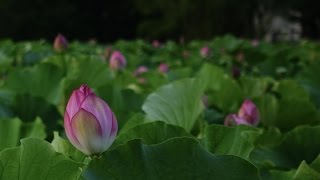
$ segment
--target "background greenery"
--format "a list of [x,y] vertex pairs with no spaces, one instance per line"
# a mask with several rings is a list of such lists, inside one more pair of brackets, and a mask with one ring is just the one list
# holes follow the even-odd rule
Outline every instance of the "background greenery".
[[[272,44],[260,41],[258,45],[246,40],[227,35],[204,41],[195,40],[188,43],[177,43],[169,41],[156,48],[150,43],[142,40],[130,41],[119,41],[108,45],[73,42],[62,52],[56,52],[48,41],[28,41],[16,43],[10,40],[0,41],[0,179],[131,179],[219,179],[280,179],[320,179],[320,144],[318,140],[320,135],[320,80],[320,43],[308,41]],[[118,120],[119,130],[116,140],[109,149],[100,155],[89,158],[74,148],[67,139],[63,127],[63,118],[66,104],[72,91],[84,83],[88,84],[96,94],[108,103]],[[236,113],[244,99],[251,98],[260,111],[261,119],[258,127],[243,126],[227,127],[223,125],[224,118],[230,113]],[[121,71],[111,71],[108,66],[109,57],[105,55],[106,47],[121,51],[127,59],[127,67]],[[139,65],[147,66],[149,71],[135,78],[134,72]],[[163,74],[157,70],[160,63],[167,63],[170,71]],[[204,46],[209,47],[210,53],[205,57],[201,56],[200,49]],[[203,96],[208,96],[208,103],[204,104],[202,100]],[[236,75],[234,71],[235,66],[241,73]],[[141,83],[138,78],[145,78],[145,82]]]

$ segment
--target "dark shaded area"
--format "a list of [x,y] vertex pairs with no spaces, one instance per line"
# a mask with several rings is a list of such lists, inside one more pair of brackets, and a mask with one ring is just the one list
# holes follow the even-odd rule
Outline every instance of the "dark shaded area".
[[127,0],[111,1],[93,0],[89,1],[81,0],[30,0],[26,1],[20,0],[0,0],[0,38],[11,38],[17,40],[29,40],[43,38],[52,40],[57,33],[62,33],[69,39],[87,40],[93,38],[97,39],[104,42],[120,39],[129,39],[142,38],[151,39],[155,38],[162,39],[174,39],[178,40],[181,36],[187,39],[207,39],[219,35],[230,33],[237,36],[250,38],[257,37],[257,33],[254,27],[254,17],[260,13],[261,7],[268,12],[285,15],[292,10],[300,12],[302,15],[299,21],[303,26],[303,36],[311,38],[320,38],[320,12],[318,9],[320,2],[315,0],[286,0],[282,1],[270,0],[248,0],[240,2],[236,0],[201,0],[197,1],[185,0]]
[[136,34],[135,30],[138,20],[138,16],[131,1],[106,1],[92,0],[88,1],[68,0],[47,0],[49,1],[35,0],[26,1],[20,0],[0,0],[0,38],[12,38],[16,40],[26,40],[43,38],[52,39],[56,36],[57,33],[61,33],[70,39],[89,40],[87,39],[96,38],[102,41],[111,41],[119,38],[123,38],[127,39],[134,38]]

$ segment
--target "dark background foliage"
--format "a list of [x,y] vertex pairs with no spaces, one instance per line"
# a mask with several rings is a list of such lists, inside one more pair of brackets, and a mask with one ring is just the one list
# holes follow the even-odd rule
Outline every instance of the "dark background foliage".
[[132,0],[64,0],[0,0],[0,38],[11,38],[17,40],[27,40],[43,38],[52,40],[57,33],[62,33],[70,39],[87,40],[91,38],[95,38],[103,42],[116,40],[120,38],[125,39],[145,38],[149,40],[154,38],[161,39],[174,39],[178,40],[181,36],[187,39],[207,39],[221,34],[230,33],[238,36],[251,38],[259,36],[254,28],[253,21],[254,17],[262,7],[269,12],[286,15],[288,11],[294,10],[303,14],[299,20],[303,27],[303,36],[311,38],[320,38],[320,14],[318,10],[320,2],[316,0],[286,0],[282,1],[270,0],[247,0],[243,1],[231,0]]

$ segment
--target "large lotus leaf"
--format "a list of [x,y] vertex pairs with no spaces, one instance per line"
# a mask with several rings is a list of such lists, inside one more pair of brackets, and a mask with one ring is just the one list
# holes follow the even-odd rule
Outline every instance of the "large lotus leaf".
[[61,114],[63,114],[65,106],[73,90],[78,89],[82,84],[86,84],[92,88],[95,89],[110,83],[111,79],[111,74],[109,70],[108,65],[104,62],[98,59],[92,58],[88,58],[81,56],[77,58],[71,57],[66,58],[64,63],[67,69],[67,76],[61,82],[63,90],[63,98],[59,105],[59,110]]
[[55,152],[50,143],[40,139],[32,138],[29,138],[21,140],[21,146],[16,148],[6,149],[0,152],[0,179],[10,179],[31,180],[38,179],[57,180],[55,179],[67,180],[78,179],[80,172],[81,163],[74,162],[63,155]]
[[320,172],[316,170],[311,167],[304,161],[302,161],[302,162],[297,170],[297,171],[293,177],[294,180],[316,180],[320,179]]
[[279,97],[277,117],[275,121],[274,120],[274,125],[278,127],[283,130],[289,130],[293,128],[298,125],[307,124],[318,123],[318,118],[317,111],[315,106],[310,100],[309,94],[296,82],[292,80],[281,80],[275,90],[277,94],[278,92]]
[[54,132],[54,138],[51,144],[52,144],[53,147],[55,151],[63,154],[78,162],[84,162],[86,157],[82,152],[78,150],[67,140],[61,137],[60,137],[58,132]]
[[310,124],[314,124],[319,122],[319,119],[317,110],[313,103],[310,100],[297,98],[289,98],[287,99],[281,99],[279,102],[278,107],[277,118],[274,124],[276,126],[282,130],[286,131],[291,129],[299,125]]
[[276,123],[277,118],[277,114],[279,107],[279,103],[275,96],[268,94],[265,95],[258,98],[255,98],[255,102],[259,110],[260,114],[260,120],[262,124],[269,126],[274,126]]
[[143,83],[139,82],[137,83],[139,84],[147,90],[149,91],[153,91],[155,90],[162,85],[166,83],[167,83],[168,75],[166,74],[162,74],[157,71],[151,71],[144,73],[138,76],[140,77],[135,79],[135,81],[139,81],[139,78],[142,79],[144,79],[144,81]]
[[225,49],[225,50],[230,52],[234,51],[239,48],[240,48],[241,44],[243,44],[243,40],[235,38],[235,37],[230,35],[226,35],[222,37],[218,37],[213,40],[215,41],[212,41],[213,47],[219,49]]
[[281,80],[276,88],[276,92],[280,94],[281,98],[287,99],[296,98],[302,99],[309,100],[309,95],[307,91],[295,81],[293,80]]
[[285,134],[283,141],[279,144],[273,147],[258,147],[251,152],[250,156],[255,162],[260,163],[266,164],[271,167],[284,168],[297,168],[304,159],[308,163],[310,163],[316,159],[320,151],[320,143],[317,138],[320,137],[320,126],[311,127],[309,126],[302,126],[304,127],[299,127]]
[[295,174],[296,170],[285,171],[281,170],[271,170],[270,172],[270,176],[272,176],[267,179],[274,180],[272,179],[277,180],[285,180],[292,179]]
[[[302,162],[296,170],[285,171],[275,170],[271,170],[270,172],[273,179],[280,180],[285,180],[289,179],[296,180],[316,180],[320,179],[320,172],[318,168],[314,168],[314,163],[313,163],[310,165],[309,165],[304,161],[302,161]],[[316,161],[319,159],[318,157]]]
[[312,101],[318,106],[316,107],[320,107],[320,90],[319,92],[320,86],[320,78],[318,78],[320,75],[320,63],[316,63],[306,67],[298,77],[299,82],[300,82],[305,89],[309,92],[312,98]]
[[5,88],[17,94],[29,94],[35,97],[41,97],[53,104],[58,104],[61,97],[61,93],[60,82],[63,76],[63,71],[56,66],[48,63],[42,63],[44,64],[39,64],[35,66],[21,69],[19,68],[9,73],[7,78],[5,82]]
[[268,89],[272,84],[274,80],[272,79],[267,77],[261,78],[246,76],[244,76],[240,78],[240,83],[243,93],[244,97],[249,98],[254,98],[263,96],[268,90]]
[[134,92],[133,90],[129,89],[123,89],[117,85],[113,85],[109,84],[111,85],[105,85],[101,87],[96,90],[97,94],[104,100],[105,100],[113,111],[117,118],[119,127],[122,128],[122,127],[127,121],[132,112],[141,112],[141,107],[143,103],[144,97],[140,94]]
[[8,71],[13,61],[13,57],[11,57],[7,55],[2,51],[0,49],[0,73],[4,73],[4,72]]
[[181,68],[172,70],[168,72],[168,78],[171,82],[172,81],[176,80],[190,77],[192,73],[192,69],[189,67],[184,67],[186,68]]
[[22,121],[27,122],[33,121],[36,117],[40,117],[42,119],[46,126],[46,131],[51,134],[51,131],[55,130],[56,127],[57,129],[57,120],[61,118],[55,106],[51,104],[50,104],[42,98],[40,97],[34,97],[27,94],[22,94],[24,95],[16,95],[14,101],[12,105],[12,109],[16,116],[18,116]]
[[159,144],[151,145],[144,145],[141,140],[136,140],[130,141],[111,150],[107,151],[99,158],[93,159],[84,170],[83,173],[84,178],[89,180],[92,179],[96,180],[109,179],[156,179],[212,179],[231,180],[235,179],[240,180],[253,179],[260,179],[258,170],[249,162],[239,157],[228,155],[214,155],[205,150],[197,141],[192,138],[183,137],[185,138],[174,138]]
[[33,65],[38,63],[47,57],[52,55],[53,54],[51,50],[45,49],[38,49],[36,50],[34,49],[30,51],[24,53],[22,57],[22,64],[25,65]]
[[120,144],[123,144],[128,141],[135,139],[142,139],[143,143],[146,144],[157,144],[162,142],[168,139],[176,137],[192,137],[186,130],[178,126],[170,125],[163,123],[165,122],[159,121],[155,121],[157,122],[153,122],[141,124],[134,127],[119,135],[116,139],[113,145],[114,146],[116,146]]
[[15,118],[11,119],[1,119],[0,122],[0,151],[6,148],[10,148],[13,147],[18,146],[19,141],[21,138],[30,137],[42,138],[42,139],[46,137],[45,128],[45,127],[40,118],[38,118],[33,122],[23,122],[19,119],[18,118]]
[[268,127],[270,128],[263,129],[261,136],[254,142],[255,146],[268,147],[275,147],[275,146],[280,144],[281,143],[283,139],[283,135],[278,128],[274,127]]
[[192,129],[196,121],[203,109],[203,105],[201,99],[203,92],[202,83],[195,79],[183,79],[160,87],[157,91],[149,95],[144,103],[142,107],[143,111],[146,112],[148,119],[152,121],[156,121],[158,120],[163,121],[169,124],[177,125],[182,127],[189,131]]
[[[70,88],[74,90],[74,87],[78,88],[81,84],[85,83],[89,85],[90,87],[94,88],[99,87],[105,84],[110,80],[111,76],[107,63],[103,62],[102,60],[91,57],[85,56],[79,56],[76,58],[72,58],[68,59],[66,63],[68,68],[67,79],[72,81],[73,87]],[[68,89],[70,86],[66,86],[68,87],[67,90],[71,90],[69,89]],[[69,84],[69,80],[68,83],[66,84]]]
[[200,71],[198,75],[199,79],[201,79],[205,85],[206,93],[212,101],[212,104],[219,108],[224,112],[226,113],[236,111],[238,106],[241,102],[243,99],[243,93],[239,85],[236,81],[226,74],[224,72],[221,68],[209,64],[205,64]]
[[205,130],[204,138],[202,142],[203,142],[204,147],[214,154],[236,155],[247,159],[254,147],[254,143],[260,135],[259,129],[248,126],[242,125],[234,127],[230,127],[219,125],[209,125]]
[[318,113],[315,106],[310,100],[303,97],[289,97],[289,95],[278,100],[276,97],[269,94],[254,99],[257,105],[260,112],[261,121],[264,125],[269,126],[273,126],[277,127],[283,131],[288,131],[299,125],[311,124],[315,124],[319,122]]
[[145,118],[145,114],[139,113],[136,113],[132,114],[122,128],[121,128],[119,133],[117,134],[121,134],[134,127],[138,125],[142,124],[146,122]]
[[14,96],[12,92],[7,90],[1,89],[0,90],[0,118],[5,118],[12,117],[13,115],[12,109],[10,107],[11,102],[12,104],[13,98]]

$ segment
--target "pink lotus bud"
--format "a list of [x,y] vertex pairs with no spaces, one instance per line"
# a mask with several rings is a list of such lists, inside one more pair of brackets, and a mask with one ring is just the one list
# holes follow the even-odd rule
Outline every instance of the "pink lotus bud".
[[238,114],[229,114],[226,118],[224,124],[228,126],[232,126],[236,125],[243,124],[254,126],[255,126],[259,123],[260,117],[259,112],[256,106],[251,100],[247,99],[246,99],[241,106],[239,110]]
[[109,67],[114,70],[123,69],[126,65],[126,60],[125,58],[120,51],[114,51],[111,56],[110,60],[109,61]]
[[229,126],[234,126],[242,124],[250,125],[246,120],[241,118],[236,114],[229,114],[226,118],[224,122],[224,125]]
[[117,124],[117,120],[112,111],[107,104],[103,100],[96,96],[90,88],[86,85],[82,85],[78,90],[74,90],[68,102],[65,113],[64,118],[64,125],[66,134],[71,143],[78,149],[87,155],[91,155],[101,153],[108,149],[113,142],[116,136],[118,128]]
[[158,71],[161,73],[167,73],[169,70],[169,66],[165,63],[161,63],[158,68]]
[[140,66],[135,70],[134,75],[135,77],[136,75],[136,77],[140,75],[149,71],[149,69],[145,66]]
[[255,126],[256,125],[258,124],[260,117],[260,115],[258,110],[256,106],[251,100],[247,99],[246,99],[241,106],[239,110],[238,115],[241,119],[242,118],[246,119],[247,122]]
[[152,44],[154,48],[159,48],[161,45],[161,43],[157,40],[153,40]]
[[64,50],[68,48],[68,42],[65,37],[61,34],[58,34],[55,39],[54,42],[54,50],[59,51],[59,52]]
[[205,46],[200,49],[200,54],[202,58],[207,58],[210,54],[210,48],[207,46]]

